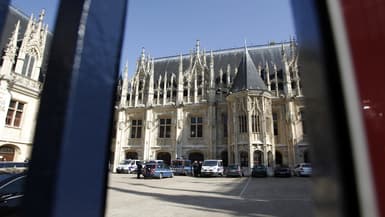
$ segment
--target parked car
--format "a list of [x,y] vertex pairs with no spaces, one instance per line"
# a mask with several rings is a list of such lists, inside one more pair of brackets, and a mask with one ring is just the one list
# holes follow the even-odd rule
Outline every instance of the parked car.
[[202,165],[201,172],[201,176],[223,176],[224,168],[223,169],[223,164],[222,160],[204,160],[203,164]]
[[28,162],[0,162],[0,174],[9,174],[20,173],[25,172],[28,168]]
[[126,174],[130,173],[131,161],[132,160],[125,160],[123,161],[117,166],[116,171],[118,173],[128,173]]
[[142,161],[135,159],[127,159],[123,161],[117,166],[116,172],[119,173],[125,173],[129,174],[131,173],[135,173],[137,169],[137,163]]
[[267,177],[267,167],[263,165],[257,165],[253,167],[252,170],[252,177]]
[[21,202],[23,198],[24,194],[24,188],[26,180],[26,174],[24,171],[23,173],[13,174],[9,177],[1,181],[0,182],[0,216],[4,217],[19,216],[20,214],[20,210]]
[[294,175],[299,176],[311,176],[312,174],[312,167],[310,163],[301,163],[297,165],[296,166],[294,169]]
[[274,176],[277,177],[291,177],[292,173],[291,175],[291,169],[287,166],[278,166],[280,167],[276,167],[274,170]]
[[175,175],[192,175],[192,165],[191,160],[176,159],[171,161],[171,167],[170,167]]
[[239,177],[243,176],[243,173],[242,172],[239,164],[232,164],[228,166],[225,173],[227,175],[225,176],[232,177]]
[[146,163],[143,169],[143,174],[144,178],[157,178],[161,179],[165,177],[167,177],[172,178],[174,175],[171,169],[166,165],[162,163]]

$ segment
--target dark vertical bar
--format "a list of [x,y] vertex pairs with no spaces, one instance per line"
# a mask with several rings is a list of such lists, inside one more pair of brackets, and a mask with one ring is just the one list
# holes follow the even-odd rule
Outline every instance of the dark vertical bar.
[[310,143],[313,147],[314,171],[314,188],[315,216],[359,216],[360,210],[357,193],[351,143],[350,138],[343,93],[340,73],[337,60],[336,49],[332,34],[332,29],[330,23],[331,18],[327,10],[325,1],[307,0],[292,0],[293,11],[300,50],[300,63],[302,74],[302,78],[307,105],[306,121],[310,123],[308,126]]
[[385,111],[385,89],[384,85],[385,77],[383,70],[385,67],[384,57],[385,43],[385,18],[384,14],[385,10],[385,1],[371,0],[341,0],[342,9],[343,14],[354,66],[357,84],[363,109],[362,109],[365,126],[365,131],[367,136],[370,161],[370,165],[372,171],[376,197],[379,210],[379,216],[385,216],[385,167],[384,160],[385,152],[384,145],[385,119],[383,115]]
[[[10,1],[8,0],[4,0],[0,1],[0,33],[2,32],[3,28],[4,24],[5,26],[6,19],[8,12],[9,5]],[[0,35],[2,35],[1,33]]]
[[41,99],[33,150],[24,204],[25,210],[25,216],[33,216],[46,217],[51,216],[80,217],[104,216],[110,139],[110,134],[112,123],[113,106],[124,28],[127,0],[119,0],[111,2],[102,0],[67,0],[60,3],[48,65],[46,81]]

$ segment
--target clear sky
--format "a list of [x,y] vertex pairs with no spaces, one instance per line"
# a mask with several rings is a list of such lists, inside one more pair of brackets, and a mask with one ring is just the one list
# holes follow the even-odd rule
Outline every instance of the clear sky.
[[[131,0],[129,4],[125,38],[122,56],[121,66],[128,62],[130,75],[133,73],[136,61],[143,46],[149,55],[156,57],[172,56],[187,53],[195,47],[196,40],[200,40],[201,48],[208,51],[243,46],[246,39],[248,46],[268,43],[272,41],[277,42],[287,41],[290,37],[295,36],[293,20],[289,0],[195,0],[191,1],[183,0]],[[12,4],[27,14],[38,14],[42,8],[46,8],[46,21],[52,31],[53,29],[58,0],[12,0]]]

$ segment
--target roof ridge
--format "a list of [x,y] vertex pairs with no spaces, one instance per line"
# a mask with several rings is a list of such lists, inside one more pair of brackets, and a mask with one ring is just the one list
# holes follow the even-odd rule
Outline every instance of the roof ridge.
[[[254,50],[267,48],[280,47],[283,45],[290,45],[290,42],[280,42],[282,43],[267,44],[259,45],[247,46],[248,50]],[[223,49],[213,50],[213,55],[218,54],[230,51],[242,51],[244,48],[244,46],[242,47],[227,48]],[[178,58],[178,59],[180,58],[180,54],[178,55],[173,55],[169,56],[159,57],[154,58],[155,61],[159,61],[169,59]],[[190,57],[190,53],[184,53],[186,54],[182,54],[182,58],[189,57]],[[209,51],[207,54],[206,52],[206,56],[208,56],[210,55]]]

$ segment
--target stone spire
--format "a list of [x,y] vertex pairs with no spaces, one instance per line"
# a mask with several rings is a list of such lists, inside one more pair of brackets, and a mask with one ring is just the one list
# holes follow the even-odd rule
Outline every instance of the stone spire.
[[128,62],[126,62],[126,63],[123,70],[123,78],[122,76],[123,82],[121,92],[120,106],[123,108],[126,106],[127,106],[127,101],[128,85]]
[[143,46],[142,48],[140,61],[142,66],[144,66],[145,60],[145,49]]
[[12,34],[7,45],[6,46],[5,53],[3,57],[3,62],[2,66],[0,70],[0,79],[3,80],[3,79],[8,80],[10,79],[13,63],[14,65],[17,49],[17,44],[18,36],[20,25],[20,21],[18,21]]
[[265,67],[266,77],[267,87],[270,92],[271,89],[270,76],[270,72],[268,62],[266,61]]
[[210,88],[214,88],[214,59],[213,52],[211,49],[210,56],[210,82],[209,84]]
[[183,103],[183,84],[183,58],[182,54],[180,54],[179,61],[179,66],[177,79],[177,105],[179,105]]
[[149,71],[149,81],[148,92],[147,105],[149,106],[153,104],[154,90],[154,58],[152,58]]
[[278,98],[279,94],[279,88],[278,90],[279,85],[277,84],[279,84],[278,79],[277,68],[276,64],[273,65],[275,80],[275,92],[276,92],[275,94]]
[[38,23],[37,27],[38,25],[37,29],[39,33],[43,28],[43,21],[45,14],[45,9],[42,9],[41,13],[39,15]]
[[288,61],[288,58],[284,49],[283,44],[281,45],[282,59],[282,67],[284,79],[284,84],[285,92],[288,96],[292,96],[292,89],[291,80],[290,69]]
[[8,44],[7,44],[5,52],[5,56],[3,56],[3,60],[4,59],[8,57],[12,64],[14,63],[14,59],[16,55],[17,48],[17,44],[18,36],[20,25],[20,21],[18,21],[13,32]]
[[200,54],[200,40],[196,40],[196,53],[199,54]]

